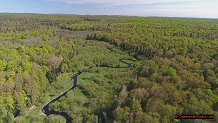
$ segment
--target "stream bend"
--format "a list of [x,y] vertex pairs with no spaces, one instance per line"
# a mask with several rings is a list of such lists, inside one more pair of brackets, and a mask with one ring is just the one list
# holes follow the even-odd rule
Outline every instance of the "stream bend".
[[[84,72],[86,72],[92,68],[93,67],[89,67],[89,68],[79,72],[73,75],[71,78],[72,79],[74,83],[72,87],[63,93],[59,96],[54,99],[48,103],[43,107],[42,111],[47,117],[53,114],[56,115],[58,115],[64,117],[66,119],[66,123],[72,123],[71,121],[73,120],[68,114],[64,112],[60,112],[56,111],[50,109],[50,105],[56,101],[63,97],[70,91],[75,89],[77,85],[77,77]],[[125,67],[111,67],[112,68],[130,68],[132,67],[131,64],[128,63],[123,61],[124,60],[121,60],[119,61],[128,65]],[[111,66],[105,66],[109,68],[111,68],[109,67]]]
[[93,67],[89,67],[89,68],[75,74],[73,76],[71,79],[72,79],[74,83],[72,87],[63,93],[59,96],[54,99],[48,103],[43,107],[42,111],[46,116],[50,116],[52,114],[62,116],[66,119],[66,123],[71,123],[72,119],[68,114],[64,112],[60,112],[56,111],[50,109],[50,105],[61,98],[65,96],[70,90],[74,90],[76,88],[77,84],[77,77],[84,72],[86,72],[92,68]]

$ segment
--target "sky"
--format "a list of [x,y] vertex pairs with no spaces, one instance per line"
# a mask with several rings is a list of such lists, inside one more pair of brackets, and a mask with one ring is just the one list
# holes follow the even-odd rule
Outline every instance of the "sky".
[[153,16],[176,17],[186,17],[209,18],[218,18],[218,0],[0,0],[0,12],[2,13],[6,12],[13,13],[32,13],[55,14],[69,14],[90,15],[118,15],[141,16]]

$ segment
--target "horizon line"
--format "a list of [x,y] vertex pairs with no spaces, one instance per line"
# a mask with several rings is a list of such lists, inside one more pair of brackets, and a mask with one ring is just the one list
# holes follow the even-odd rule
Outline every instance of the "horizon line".
[[73,14],[65,13],[40,13],[24,12],[0,12],[0,14],[36,14],[41,15],[39,14],[44,15],[69,15],[84,16],[116,16],[131,17],[143,17],[147,18],[145,17],[162,18],[179,18],[190,19],[188,18],[197,19],[218,19],[218,16],[217,18],[215,17],[193,17],[189,16],[191,17],[185,16],[154,16],[138,15],[120,15],[116,14],[118,15],[114,14],[115,15],[111,14],[75,14],[71,13]]

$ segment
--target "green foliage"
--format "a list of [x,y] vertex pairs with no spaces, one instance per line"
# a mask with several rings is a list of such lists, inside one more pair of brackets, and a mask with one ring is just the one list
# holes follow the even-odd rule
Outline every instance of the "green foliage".
[[0,60],[0,66],[1,64],[0,69],[0,71],[4,71],[6,69],[7,63],[6,61],[2,60]]
[[[21,17],[19,16],[10,16],[1,14],[0,17],[1,24],[0,33],[1,33],[0,40],[0,81],[0,107],[1,113],[0,122],[13,122],[14,118],[22,115],[26,115],[27,108],[37,105],[43,104],[48,101],[46,96],[49,92],[49,87],[51,87],[48,80],[55,80],[62,71],[60,69],[64,58],[65,62],[70,59],[70,54],[74,52],[75,48],[72,40],[67,44],[72,44],[67,47],[60,47],[61,44],[58,39],[59,36],[55,37],[56,28],[50,27],[40,24],[39,20],[33,18],[25,15]],[[69,71],[69,67],[65,67],[63,71]],[[56,51],[62,51],[64,48],[65,52],[61,53]],[[30,116],[28,121],[32,122]],[[50,76],[46,76],[49,72]],[[17,119],[16,122],[20,122]],[[65,42],[63,39],[62,43]]]
[[45,118],[43,122],[44,123],[61,123],[65,122],[65,119],[59,116],[60,117],[52,115],[50,116]]
[[166,72],[167,77],[168,76],[172,76],[176,75],[176,70],[175,69],[170,67]]
[[[217,20],[208,19],[159,18],[99,16],[46,15],[34,14],[0,14],[0,122],[43,122],[65,122],[57,116],[45,118],[37,113],[26,113],[31,106],[35,105],[41,107],[49,100],[53,98],[72,85],[72,74],[83,70],[91,66],[94,66],[90,71],[80,75],[78,79],[78,88],[72,92],[68,93],[66,97],[52,104],[51,108],[55,110],[67,112],[70,116],[74,118],[74,122],[116,122],[121,123],[126,122],[147,123],[200,122],[217,122],[217,118],[210,120],[175,120],[174,116],[177,114],[213,114],[217,116],[217,110],[216,105],[218,101],[218,93],[217,89],[218,85],[217,53],[218,45]],[[130,69],[119,67],[127,67],[121,60],[133,64]],[[132,59],[139,60],[131,63]],[[69,74],[65,72],[74,72]]]
[[[108,29],[104,29],[103,31],[97,31],[87,35],[86,39],[91,39],[108,42],[131,54],[135,57],[140,60],[142,64],[136,64],[135,74],[136,78],[130,85],[130,92],[126,101],[121,101],[123,105],[121,107],[119,102],[118,107],[113,111],[117,112],[125,106],[132,107],[128,100],[132,100],[132,97],[139,100],[143,111],[147,113],[156,112],[161,116],[160,122],[174,122],[174,115],[179,113],[184,114],[197,114],[201,113],[212,114],[215,112],[210,107],[218,101],[216,97],[215,88],[217,88],[217,77],[214,73],[218,72],[215,67],[217,63],[216,61],[217,39],[218,34],[212,30],[218,28],[218,27],[213,25],[218,21],[216,20],[192,19],[164,18],[148,18],[128,17],[124,19],[127,22],[121,22],[118,16],[115,20],[119,20],[121,23],[115,23],[108,25]],[[115,113],[116,121],[121,122],[118,117],[118,113]],[[134,113],[132,113],[132,119],[129,121],[134,120]],[[142,116],[142,113],[138,112],[138,116]],[[146,114],[147,120],[150,117]]]

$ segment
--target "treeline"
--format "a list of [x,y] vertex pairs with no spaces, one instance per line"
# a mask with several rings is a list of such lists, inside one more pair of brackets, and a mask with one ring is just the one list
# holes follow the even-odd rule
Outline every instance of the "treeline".
[[[54,15],[26,14],[0,14],[0,106],[0,122],[13,122],[14,117],[25,114],[25,110],[34,105],[39,105],[47,101],[50,95],[48,89],[61,73],[82,71],[85,67],[96,66],[95,69],[81,76],[79,88],[82,90],[73,94],[69,94],[65,99],[51,106],[55,110],[66,111],[75,121],[82,122],[116,122],[121,123],[125,122],[148,123],[163,123],[176,122],[180,123],[197,122],[218,122],[218,88],[218,27],[217,20],[208,19],[158,18],[99,16]],[[97,69],[103,66],[125,66],[119,60],[131,57],[124,55],[123,50],[138,60],[131,69]],[[175,114],[211,114],[215,115],[215,119],[211,120],[175,120]],[[72,40],[75,31],[86,31],[86,41],[77,40],[77,39]],[[120,48],[122,52],[108,44],[107,46],[105,42],[109,43]],[[89,40],[105,41],[104,42],[90,41]],[[77,42],[77,46],[73,43]]]
[[218,33],[217,28],[218,28],[214,21],[210,20],[206,23],[205,21],[199,20],[194,20],[166,19],[166,18],[162,20],[158,18],[157,19],[151,18],[145,19],[140,19],[134,23],[109,24],[107,30],[95,32],[86,36],[86,39],[91,39],[105,41],[118,46],[124,50],[131,51],[138,55],[142,54],[150,58],[156,56],[166,56],[166,52],[172,49],[178,49],[173,53],[180,54],[188,53],[188,51],[197,47],[204,48],[212,48],[214,51],[214,48],[217,44]]
[[[136,65],[135,72],[135,80],[131,82],[127,89],[123,89],[120,93],[120,98],[116,107],[113,112],[113,120],[119,122],[167,122],[182,122],[186,123],[193,120],[175,120],[175,114],[215,114],[215,120],[208,120],[208,122],[217,122],[217,104],[218,100],[217,96],[218,92],[218,69],[217,65],[218,55],[218,33],[217,20],[166,18],[141,18],[133,19],[134,23],[130,18],[129,23],[108,24],[108,30],[95,32],[86,36],[86,39],[93,40],[105,41],[119,47],[144,62],[140,65]],[[195,120],[195,122],[201,122],[201,120]]]
[[50,85],[60,74],[70,70],[70,62],[68,62],[73,56],[76,47],[75,46],[72,40],[61,37],[56,35],[56,31],[52,26],[50,29],[40,24],[34,19],[30,18],[20,17],[16,15],[0,15],[1,26],[0,30],[1,34],[0,39],[1,46],[0,47],[0,122],[5,122],[10,123],[14,121],[14,117],[21,116],[25,114],[27,109],[34,105],[38,106],[39,105],[45,103],[48,98]]
[[[73,44],[67,43],[67,45],[65,41],[59,41],[55,46],[51,46],[43,44],[42,46],[35,46],[31,47],[25,46],[20,46],[14,49],[6,47],[2,47],[0,51],[1,53],[0,58],[3,60],[0,60],[1,64],[1,84],[0,88],[1,98],[1,118],[2,122],[8,122],[8,116],[15,116],[22,115],[25,111],[25,110],[33,105],[38,105],[39,103],[43,103],[46,99],[48,95],[48,91],[49,83],[53,82],[57,77],[61,73],[68,71],[69,69],[67,61],[69,57],[69,54],[73,53],[75,48]],[[69,52],[62,48],[68,48]]]
[[132,78],[131,70],[126,68],[127,64],[120,62],[121,59],[128,59],[132,58],[118,49],[109,44],[105,42],[91,41],[87,41],[81,40],[76,43],[78,53],[75,58],[72,59],[72,65],[74,66],[75,72],[80,71],[86,69],[90,66],[93,66],[89,71],[85,72],[78,76],[77,87],[75,90],[69,92],[66,96],[62,98],[58,101],[51,105],[51,109],[61,112],[65,112],[69,114],[72,118],[72,122],[106,122],[103,113],[104,112],[109,122],[111,122],[112,118],[112,113],[117,96],[123,84],[128,84]]

